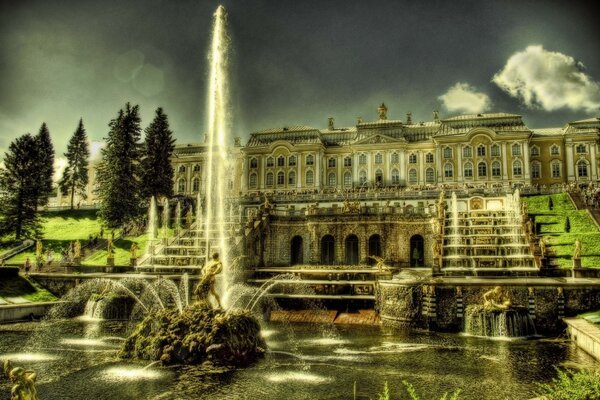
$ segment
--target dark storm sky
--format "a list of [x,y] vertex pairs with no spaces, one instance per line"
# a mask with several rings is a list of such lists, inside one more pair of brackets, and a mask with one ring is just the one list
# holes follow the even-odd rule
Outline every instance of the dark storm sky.
[[[509,1],[226,1],[233,52],[231,76],[234,133],[246,138],[251,131],[284,125],[301,124],[325,128],[328,116],[336,117],[336,126],[352,126],[358,116],[374,121],[378,104],[385,101],[391,119],[405,119],[405,112],[412,111],[414,121],[431,120],[431,110],[439,110],[442,118],[470,110],[515,112],[523,115],[529,127],[562,126],[566,121],[600,116],[600,77],[599,26],[594,11],[581,2]],[[206,65],[212,15],[218,4],[201,0],[63,1],[20,0],[0,2],[0,150],[5,150],[9,142],[25,132],[36,133],[41,123],[47,121],[58,153],[62,153],[81,116],[93,141],[107,135],[107,123],[127,101],[141,105],[143,127],[150,123],[155,107],[164,106],[179,143],[200,141],[204,130]],[[467,89],[466,109],[453,109],[440,97],[456,86],[461,102]],[[503,77],[521,94],[511,93],[492,80],[515,54],[519,55]]]

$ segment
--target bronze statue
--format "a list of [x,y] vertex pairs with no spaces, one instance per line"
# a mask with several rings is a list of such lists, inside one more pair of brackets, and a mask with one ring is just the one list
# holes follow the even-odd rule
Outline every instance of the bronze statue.
[[113,253],[113,242],[111,238],[107,239],[107,251],[109,258]]
[[483,295],[484,304],[483,307],[485,311],[507,310],[512,307],[512,303],[508,295],[504,292],[500,286],[496,286],[495,288],[488,291]]
[[35,386],[35,382],[37,375],[34,371],[26,370],[20,367],[13,367],[10,360],[5,360],[3,364],[4,372],[13,385],[11,389],[11,400],[39,400],[37,393],[37,389]]
[[36,256],[41,256],[43,251],[43,247],[42,242],[39,238],[37,241],[36,239]]
[[221,304],[219,295],[216,293],[215,288],[216,275],[222,272],[223,267],[222,263],[219,259],[219,254],[215,252],[212,256],[212,262],[204,266],[201,273],[200,281],[194,290],[194,294],[197,295],[199,300],[208,302],[208,297],[211,293],[218,303],[219,308],[223,308]]
[[81,257],[81,244],[79,240],[77,240],[76,242],[75,240],[74,251],[74,257],[78,258]]
[[543,236],[539,241],[539,246],[542,259],[543,258],[546,256],[546,246]]
[[581,258],[581,253],[582,249],[581,247],[581,243],[579,239],[576,239],[575,242],[575,248],[573,258],[574,259],[576,260]]
[[369,255],[368,257],[376,261],[376,266],[379,272],[383,272],[385,265],[385,259],[382,257],[374,255]]
[[132,259],[136,259],[137,257],[137,253],[138,247],[136,243],[135,242],[131,244],[130,251],[130,258]]

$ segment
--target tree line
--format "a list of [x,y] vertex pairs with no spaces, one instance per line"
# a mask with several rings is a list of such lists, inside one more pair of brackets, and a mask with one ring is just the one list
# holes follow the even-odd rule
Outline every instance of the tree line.
[[[104,140],[106,144],[101,150],[101,158],[97,170],[94,190],[100,202],[99,216],[109,228],[116,228],[138,217],[145,212],[148,199],[152,196],[172,197],[173,193],[173,170],[170,160],[176,142],[169,127],[168,117],[160,107],[156,109],[154,119],[144,131],[145,135],[143,142],[139,106],[127,103],[108,124],[109,130]],[[47,205],[54,191],[53,181],[55,152],[48,127],[44,122],[37,135],[27,133],[15,139],[9,146],[0,169],[0,236],[14,235],[16,240],[39,237],[41,233],[40,209]],[[83,121],[81,118],[64,152],[67,164],[58,182],[58,188],[64,196],[69,196],[70,208],[74,209],[75,196],[86,199],[89,180],[90,147]]]

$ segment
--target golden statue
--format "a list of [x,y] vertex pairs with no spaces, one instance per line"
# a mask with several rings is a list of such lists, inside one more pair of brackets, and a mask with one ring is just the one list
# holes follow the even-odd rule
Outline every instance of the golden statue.
[[37,239],[36,242],[36,256],[41,256],[43,251],[43,245],[41,239]]
[[136,259],[137,257],[137,253],[138,247],[136,243],[135,242],[131,244],[130,251],[130,258],[132,259]]
[[383,271],[385,267],[385,259],[382,257],[374,255],[369,255],[368,258],[370,258],[376,261],[376,266],[379,272],[383,272]]
[[212,261],[203,267],[201,274],[200,281],[194,289],[194,293],[200,301],[206,301],[208,304],[208,297],[211,293],[218,303],[219,308],[223,308],[221,304],[219,295],[216,293],[215,288],[216,275],[222,272],[223,267],[222,263],[219,259],[219,254],[215,252],[212,256]]
[[5,374],[13,385],[11,389],[11,400],[39,400],[37,393],[37,389],[35,386],[35,382],[37,375],[35,372],[19,367],[13,367],[10,360],[5,360],[3,364],[4,372]]
[[79,258],[81,257],[81,244],[79,240],[76,240],[74,246],[74,257]]
[[383,103],[379,106],[378,111],[379,119],[382,120],[387,120],[387,110],[388,110],[384,103]]
[[495,288],[488,291],[483,295],[484,304],[483,307],[485,311],[507,310],[512,307],[512,303],[508,295],[504,292],[500,286],[496,286]]
[[437,240],[434,240],[432,244],[432,249],[433,257],[434,261],[441,258],[441,247]]
[[580,259],[581,257],[581,253],[582,249],[580,240],[576,238],[575,243],[575,247],[574,252],[573,259]]
[[107,251],[109,258],[113,253],[113,242],[111,238],[107,239]]
[[546,246],[543,236],[539,241],[539,246],[542,259],[543,258],[546,256]]

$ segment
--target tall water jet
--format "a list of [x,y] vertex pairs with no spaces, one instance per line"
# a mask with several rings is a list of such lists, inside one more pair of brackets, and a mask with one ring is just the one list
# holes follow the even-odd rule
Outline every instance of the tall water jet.
[[169,207],[169,202],[167,198],[165,197],[163,201],[162,220],[162,225],[163,239],[165,244],[167,244],[168,234],[170,212]]
[[176,233],[174,234],[178,235],[180,234],[181,226],[182,211],[181,206],[181,202],[178,201],[176,205],[175,217],[175,221],[174,228]]
[[226,238],[225,214],[227,171],[229,167],[228,154],[229,127],[230,115],[228,92],[229,88],[228,73],[229,39],[226,29],[227,21],[226,11],[223,6],[219,6],[214,15],[214,20],[210,51],[208,56],[210,67],[207,103],[208,107],[207,118],[208,158],[206,184],[206,215],[203,222],[205,235],[206,257],[210,257],[211,240],[216,240],[219,253],[225,269],[222,274],[224,282],[221,282],[220,293],[226,293],[230,280],[228,245]]
[[151,256],[153,254],[156,235],[156,221],[157,217],[156,202],[153,195],[150,200],[150,203],[148,215],[148,226],[147,230],[148,238],[148,249],[147,253]]
[[196,217],[195,224],[196,234],[196,238],[199,248],[202,237],[202,209],[201,202],[202,200],[200,192],[198,192],[196,202]]

